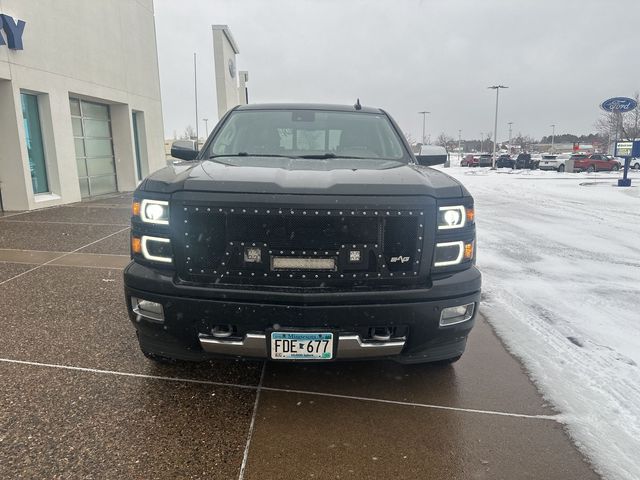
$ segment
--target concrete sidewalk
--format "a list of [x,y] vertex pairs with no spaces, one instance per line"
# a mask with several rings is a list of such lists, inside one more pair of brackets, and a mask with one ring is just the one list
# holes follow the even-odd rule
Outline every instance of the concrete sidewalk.
[[301,478],[388,479],[583,479],[598,478],[574,446],[517,361],[508,354],[483,318],[479,319],[463,359],[452,367],[406,366],[388,362],[301,364],[226,361],[158,366],[141,356],[123,302],[122,268],[128,263],[129,195],[118,196],[42,211],[0,215],[0,478],[196,478],[297,479]]

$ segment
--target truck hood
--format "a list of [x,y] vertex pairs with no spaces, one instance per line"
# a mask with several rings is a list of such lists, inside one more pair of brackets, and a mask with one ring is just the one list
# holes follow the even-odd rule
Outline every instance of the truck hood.
[[190,162],[177,162],[152,174],[139,186],[140,190],[162,193],[171,193],[182,190],[215,192],[267,194],[370,195],[424,195],[440,198],[459,197],[466,194],[466,190],[454,179],[440,171],[429,167],[392,161],[372,159],[299,159],[264,157],[222,157],[215,159]]

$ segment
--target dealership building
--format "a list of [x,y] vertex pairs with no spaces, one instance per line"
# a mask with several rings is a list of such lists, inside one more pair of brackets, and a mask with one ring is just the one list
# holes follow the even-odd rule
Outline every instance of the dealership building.
[[141,179],[149,173],[165,165],[161,101],[153,5],[153,0],[0,0],[0,189],[1,207],[6,211],[35,209],[74,202],[109,193],[134,190]]

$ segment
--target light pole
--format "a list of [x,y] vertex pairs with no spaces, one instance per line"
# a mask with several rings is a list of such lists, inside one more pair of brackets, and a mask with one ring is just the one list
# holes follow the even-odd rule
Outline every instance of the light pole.
[[197,81],[197,65],[196,54],[195,51],[193,55],[194,67],[194,87],[195,109],[195,117],[196,121],[195,125],[196,133],[196,150],[200,149],[199,148],[199,134],[198,123],[199,125],[198,116],[198,104]]
[[495,169],[495,161],[497,134],[498,110],[499,94],[499,90],[509,88],[502,85],[495,85],[487,88],[496,90],[496,106],[495,110],[494,129],[493,155],[492,156],[492,169]]
[[483,138],[484,132],[480,132],[480,148],[479,153],[482,153],[483,149],[482,150],[483,144]]
[[208,120],[207,118],[203,118],[203,120],[205,124],[206,138],[208,138]]
[[555,124],[553,124],[551,125],[552,129],[552,136],[551,149],[551,153],[555,152],[554,151],[554,147],[555,133]]
[[511,150],[512,132],[512,126],[513,122],[508,122],[509,128],[509,154],[511,154]]
[[426,115],[432,113],[428,111],[422,111],[417,113],[423,115],[422,137],[422,144],[424,145],[426,142]]
[[462,158],[461,141],[461,131],[459,128],[458,135],[458,155],[460,161]]

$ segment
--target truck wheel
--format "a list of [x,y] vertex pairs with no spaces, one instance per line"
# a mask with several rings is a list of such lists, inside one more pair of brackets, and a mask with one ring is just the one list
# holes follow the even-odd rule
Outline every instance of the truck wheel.
[[591,173],[595,172],[595,167],[592,165],[590,165],[587,169],[586,171],[589,173]]
[[563,173],[565,170],[565,166],[566,165],[563,164],[559,165],[559,166],[557,170],[559,173]]

